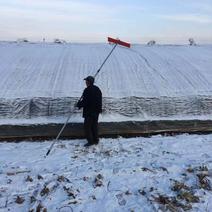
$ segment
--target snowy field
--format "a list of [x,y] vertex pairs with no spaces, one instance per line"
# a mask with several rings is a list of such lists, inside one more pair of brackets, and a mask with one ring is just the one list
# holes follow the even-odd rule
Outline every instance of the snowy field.
[[[123,120],[145,120],[165,118],[166,119],[186,119],[197,118],[212,119],[212,45],[186,46],[188,45],[158,45],[150,47],[145,45],[133,45],[130,49],[121,47],[117,47],[109,59],[96,79],[97,84],[102,90],[103,98],[104,115],[102,121],[108,120],[108,116],[115,116],[121,118],[116,121]],[[89,75],[94,75],[112,48],[110,44],[66,44],[62,45],[50,43],[16,43],[0,42],[0,85],[0,121],[6,124],[8,119],[19,119],[13,121],[21,123],[19,121],[34,123],[41,117],[47,124],[50,119],[60,119],[70,113],[73,113],[73,122],[79,122],[80,118],[79,111],[74,110],[74,104],[79,98],[85,86],[83,78]]]
[[134,138],[126,139],[122,138],[116,139],[101,139],[100,145],[87,149],[83,148],[84,140],[80,140],[60,141],[45,160],[44,156],[49,147],[51,142],[42,142],[0,143],[0,212],[10,211],[13,212],[41,211],[62,212],[77,211],[89,212],[142,211],[186,211],[184,210],[208,212],[212,210],[212,193],[211,189],[212,177],[212,134],[208,135],[184,135],[169,137],[156,136],[149,138]]

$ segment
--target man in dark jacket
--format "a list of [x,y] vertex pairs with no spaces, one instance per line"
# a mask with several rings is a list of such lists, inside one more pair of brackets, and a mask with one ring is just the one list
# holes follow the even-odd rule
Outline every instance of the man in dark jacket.
[[98,144],[99,140],[98,135],[98,119],[99,115],[102,111],[102,95],[101,91],[98,87],[94,85],[94,77],[90,76],[89,76],[84,79],[86,83],[87,89],[86,87],[84,91],[81,99],[78,101],[77,105],[78,109],[83,108],[84,128],[86,138],[88,142],[89,143],[85,144],[86,147],[91,145]]

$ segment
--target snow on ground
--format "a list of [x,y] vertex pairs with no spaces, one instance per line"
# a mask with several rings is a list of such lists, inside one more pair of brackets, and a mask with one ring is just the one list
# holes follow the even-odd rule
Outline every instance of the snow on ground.
[[97,147],[83,148],[84,140],[77,140],[61,141],[55,145],[54,149],[47,158],[43,158],[51,143],[50,141],[40,142],[0,143],[0,211],[24,212],[25,211],[68,211],[81,211],[85,212],[106,211],[156,211],[160,210],[181,211],[185,210],[198,211],[212,211],[212,194],[211,190],[212,176],[212,134],[208,135],[183,135],[168,137],[156,136],[149,138],[140,137],[136,138],[101,139],[100,143]]
[[[99,118],[99,122],[117,122],[136,121],[146,121],[165,120],[212,120],[212,113],[211,115],[189,116],[184,116],[168,117],[170,118],[164,117],[146,117],[144,118],[138,115],[139,116],[133,117],[129,117],[117,114],[100,114]],[[17,125],[44,124],[56,124],[54,123],[64,124],[68,118],[65,116],[62,117],[53,117],[55,118],[49,117],[42,117],[27,119],[0,119],[0,125],[6,125],[4,124],[11,125]],[[74,123],[83,123],[84,119],[82,118],[82,114],[72,115],[69,122]]]

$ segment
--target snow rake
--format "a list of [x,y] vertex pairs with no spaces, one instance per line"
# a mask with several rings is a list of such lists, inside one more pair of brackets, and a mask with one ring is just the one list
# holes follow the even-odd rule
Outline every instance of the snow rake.
[[[123,46],[129,48],[131,47],[131,44],[120,40],[119,39],[115,39],[110,37],[108,37],[108,42],[111,44],[115,44],[114,46],[105,59],[99,68],[96,72],[94,76],[95,79],[96,77],[99,73],[104,65],[115,49],[118,45]],[[54,142],[52,143],[45,156],[44,157],[48,156],[52,149],[54,145],[58,140],[66,126],[71,116],[71,112],[68,117],[66,121],[56,137]],[[84,97],[82,96],[81,96],[80,100]]]

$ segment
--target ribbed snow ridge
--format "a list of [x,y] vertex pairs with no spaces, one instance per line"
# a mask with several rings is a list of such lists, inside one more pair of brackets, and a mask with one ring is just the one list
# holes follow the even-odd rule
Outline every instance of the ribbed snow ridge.
[[[117,47],[97,77],[97,84],[102,90],[105,100],[105,111],[129,116],[133,116],[144,113],[148,116],[170,117],[180,113],[199,114],[212,114],[212,49],[212,45],[192,46],[160,45],[156,46],[134,45],[130,49],[121,47]],[[66,114],[76,97],[80,97],[84,87],[84,83],[83,78],[89,75],[94,75],[112,48],[112,46],[107,44],[65,44],[35,43],[14,43],[0,42],[0,117],[21,117],[48,116],[54,116]]]

